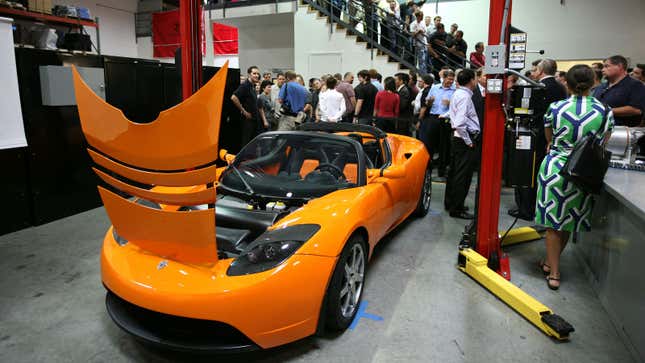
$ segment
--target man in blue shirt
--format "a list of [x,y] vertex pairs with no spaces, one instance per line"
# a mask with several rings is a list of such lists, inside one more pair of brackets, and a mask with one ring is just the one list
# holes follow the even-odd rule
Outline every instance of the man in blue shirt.
[[307,90],[296,81],[297,74],[291,70],[284,73],[287,81],[281,88],[278,96],[276,109],[278,109],[280,114],[278,125],[278,131],[284,131],[295,130],[296,126],[303,122],[306,115],[304,111],[307,95]]
[[[450,162],[450,151],[451,127],[449,122],[446,117],[449,110],[450,100],[455,91],[454,84],[455,75],[453,71],[446,69],[443,73],[442,83],[433,85],[425,101],[429,108],[427,137],[430,148],[429,152],[433,160],[431,164],[432,169],[435,165],[438,170],[438,176],[445,179],[446,173],[446,169]],[[439,157],[435,163],[434,159],[435,154],[439,154]]]
[[609,58],[604,61],[603,75],[607,78],[607,83],[599,85],[594,92],[593,96],[600,101],[610,106],[614,115],[616,126],[623,126],[636,127],[640,125],[645,109],[645,84],[628,76],[627,69],[627,61],[625,57],[617,55]]
[[370,69],[369,72],[371,83],[380,91],[384,90],[384,85],[380,82],[379,78],[380,75],[376,69]]

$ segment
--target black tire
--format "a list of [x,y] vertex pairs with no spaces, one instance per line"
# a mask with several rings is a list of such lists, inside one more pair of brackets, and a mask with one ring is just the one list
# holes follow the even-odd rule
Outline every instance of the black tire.
[[[344,247],[332,276],[326,295],[325,326],[326,330],[331,331],[341,331],[347,329],[353,320],[360,306],[365,280],[365,275],[368,250],[365,243],[360,235],[353,235],[349,240]],[[348,283],[346,270],[346,266],[357,266],[362,266],[362,274],[355,273],[350,280],[357,281]],[[354,279],[360,279],[360,286],[356,289],[358,280]],[[350,284],[354,285],[354,289],[350,288]]]
[[432,193],[432,187],[431,168],[427,167],[425,171],[424,177],[424,181],[421,189],[417,206],[414,214],[418,217],[422,217],[426,216],[430,208],[431,197]]

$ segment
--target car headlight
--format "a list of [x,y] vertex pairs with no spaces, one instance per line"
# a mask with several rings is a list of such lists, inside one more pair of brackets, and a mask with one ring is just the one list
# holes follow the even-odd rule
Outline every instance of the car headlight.
[[254,241],[232,262],[227,271],[227,275],[232,276],[237,276],[262,272],[273,268],[279,265],[291,256],[308,240],[320,229],[320,226],[315,224],[301,224],[265,232]]

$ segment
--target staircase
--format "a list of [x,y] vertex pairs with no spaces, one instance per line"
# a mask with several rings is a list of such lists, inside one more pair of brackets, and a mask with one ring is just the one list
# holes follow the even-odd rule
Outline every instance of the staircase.
[[329,16],[304,1],[298,3],[298,8],[294,18],[294,48],[296,52],[294,59],[294,68],[304,75],[306,79],[313,77],[319,77],[323,74],[343,73],[350,71],[355,74],[362,69],[377,69],[381,74],[389,76],[406,69],[404,65],[375,48],[371,48],[367,40],[354,32],[350,27],[337,22],[331,23]]
[[[334,33],[343,33],[345,38],[360,44],[360,48],[369,52],[369,60],[381,63],[385,61],[388,66],[384,67],[367,67],[364,56],[359,58],[363,63],[358,65],[358,69],[369,68],[376,68],[381,74],[392,75],[403,70],[408,70],[418,73],[416,56],[407,29],[407,25],[398,20],[384,16],[373,4],[369,8],[365,9],[361,0],[347,0],[343,9],[337,8],[333,0],[300,0],[298,13],[305,7],[308,14],[315,14],[316,21],[325,20],[326,30],[330,35],[330,41],[339,40],[337,36],[334,40]],[[447,65],[453,69],[460,67],[449,55],[448,49],[442,46],[436,45],[432,47],[440,57],[434,64],[441,66]],[[308,34],[321,30],[317,27]],[[469,63],[465,58],[458,57],[464,62]]]

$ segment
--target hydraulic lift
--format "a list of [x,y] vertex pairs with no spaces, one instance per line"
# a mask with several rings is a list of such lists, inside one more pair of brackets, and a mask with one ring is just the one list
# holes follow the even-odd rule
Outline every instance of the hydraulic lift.
[[508,256],[502,252],[502,238],[505,245],[542,238],[540,231],[535,228],[527,227],[511,231],[501,238],[498,231],[505,131],[507,118],[504,109],[504,96],[506,89],[506,75],[509,71],[508,62],[512,6],[512,0],[490,0],[489,27],[489,39],[486,51],[487,94],[485,101],[485,120],[482,134],[483,138],[475,221],[471,228],[465,232],[459,248],[458,268],[474,279],[548,335],[558,340],[566,340],[574,330],[572,326],[546,306],[526,293],[510,282],[510,267]]

